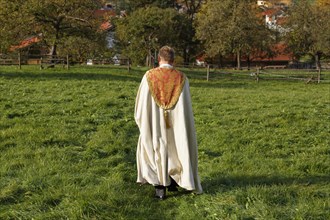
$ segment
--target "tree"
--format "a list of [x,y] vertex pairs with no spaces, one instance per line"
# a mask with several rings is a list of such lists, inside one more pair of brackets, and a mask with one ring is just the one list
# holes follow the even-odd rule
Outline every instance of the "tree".
[[184,6],[187,8],[187,13],[191,20],[193,20],[196,13],[198,12],[202,5],[204,1],[202,0],[180,0],[182,1],[177,1],[179,2]]
[[12,45],[13,45],[19,41],[19,39],[24,39],[25,37],[23,33],[28,31],[27,28],[29,26],[19,25],[20,24],[27,23],[28,18],[24,17],[21,12],[19,8],[19,2],[0,0],[0,24],[1,22],[0,31],[0,53],[6,53],[10,47]]
[[58,47],[59,51],[63,54],[68,54],[73,57],[73,61],[81,62],[85,62],[87,58],[99,58],[101,57],[108,51],[106,46],[105,37],[100,37],[100,39],[96,39],[92,41],[86,38],[82,37],[74,36],[70,36],[65,39]]
[[133,1],[125,0],[119,0],[115,2],[119,8],[127,10],[129,17],[135,11],[139,9],[145,8],[156,7],[163,9],[173,9],[180,13],[180,17],[181,21],[177,26],[179,34],[178,42],[172,42],[172,45],[176,45],[176,51],[178,55],[182,56],[185,63],[189,63],[190,58],[198,49],[199,41],[194,38],[195,34],[195,29],[193,25],[193,20],[196,13],[199,9],[203,1],[204,0],[168,0],[164,1],[158,0],[137,0]]
[[313,4],[306,0],[301,0],[292,6],[289,15],[289,19],[287,23],[287,28],[290,30],[285,37],[289,48],[298,59],[302,56],[307,55],[311,56],[315,62],[316,67],[319,69],[321,68],[320,60],[322,56],[326,55],[330,55],[330,27],[329,23],[330,15],[330,9],[329,5],[324,4],[319,6],[317,4]]
[[241,69],[241,58],[242,54],[248,55],[257,49],[258,50],[268,51],[267,48],[269,48],[274,38],[272,32],[266,28],[255,3],[255,1],[243,0],[223,0],[225,1],[210,0],[204,5],[202,7],[201,11],[197,14],[197,18],[195,23],[197,32],[196,33],[197,38],[203,42],[205,46],[207,55],[211,57],[218,55],[224,56],[230,53],[236,54],[237,64],[237,68]]
[[[316,48],[320,48],[321,54],[324,57],[330,57],[330,1],[319,0],[315,2],[320,3],[315,6],[315,12],[318,16],[317,23],[319,28],[316,34],[317,44]],[[321,60],[321,57],[319,57],[319,60]],[[318,67],[321,68],[321,66]]]
[[157,51],[162,46],[166,44],[170,45],[175,48],[178,48],[180,44],[180,38],[185,30],[185,20],[184,15],[179,14],[175,9],[168,8],[164,9],[157,7],[148,7],[144,8],[139,8],[127,17],[123,19],[118,19],[116,22],[116,36],[123,49],[123,53],[132,59],[133,63],[142,65],[146,59],[146,65],[151,66],[151,59],[154,55],[153,51]]
[[193,25],[196,14],[200,9],[204,1],[202,0],[180,0],[182,1],[177,1],[178,3],[178,8],[180,11],[180,7],[186,7],[186,18],[187,18],[184,23],[185,23],[185,30],[181,32],[183,35],[179,38],[183,40],[182,41],[181,50],[182,48],[182,55],[184,59],[185,64],[189,63],[190,59],[190,56],[200,52],[200,44],[199,40],[195,38],[196,32],[194,25]]
[[1,5],[0,12],[0,20],[3,26],[0,31],[1,35],[0,39],[4,39],[6,43],[1,45],[2,49],[22,40],[27,37],[33,35],[42,34],[43,41],[50,47],[51,55],[56,55],[58,46],[64,43],[66,39],[74,37],[83,38],[93,41],[98,35],[103,34],[99,29],[102,19],[99,17],[94,16],[94,10],[100,8],[101,4],[101,1],[91,0],[72,0],[68,1],[64,0],[16,0],[10,1],[0,0]]
[[330,4],[329,0],[316,0],[316,4],[321,7],[329,7],[330,5]]

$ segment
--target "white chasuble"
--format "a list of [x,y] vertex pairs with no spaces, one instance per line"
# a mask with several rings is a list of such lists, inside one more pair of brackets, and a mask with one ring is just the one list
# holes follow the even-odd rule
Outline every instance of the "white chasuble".
[[[137,162],[137,183],[148,183],[155,186],[158,185],[168,186],[171,182],[169,176],[173,178],[179,186],[187,190],[191,190],[198,194],[202,193],[202,189],[198,172],[198,163],[197,144],[190,92],[188,79],[181,73],[171,68],[156,68],[147,72],[144,76],[142,80],[137,94],[135,106],[135,120],[139,128],[140,132],[137,148],[137,152],[136,156]],[[167,87],[159,90],[155,88]],[[176,77],[178,73],[182,77]],[[171,86],[171,81],[174,86]]]

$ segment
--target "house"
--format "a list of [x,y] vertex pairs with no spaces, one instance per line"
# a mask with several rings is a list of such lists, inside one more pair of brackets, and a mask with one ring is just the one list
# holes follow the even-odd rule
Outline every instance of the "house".
[[287,10],[286,8],[276,7],[274,7],[272,8],[263,9],[265,10],[260,14],[264,17],[265,25],[270,29],[276,30],[282,34],[287,32],[288,30],[284,28],[283,24],[284,24],[288,16],[286,12]]
[[268,7],[268,2],[263,0],[258,0],[257,3],[257,4],[260,8],[260,6]]
[[257,3],[258,6],[261,7],[271,8],[276,7],[287,7],[292,4],[293,1],[291,0],[258,0]]
[[262,12],[262,16],[264,16],[265,22],[266,26],[272,29],[276,29],[277,19],[284,16],[284,11],[280,9],[276,8],[271,8],[273,9],[268,9]]
[[40,64],[40,55],[46,54],[50,53],[47,47],[43,44],[42,39],[42,33],[38,35],[32,36],[25,39],[18,44],[10,47],[10,51],[12,52],[16,51],[20,51],[22,57],[26,57],[21,62],[25,64]]
[[196,60],[196,65],[199,66],[204,66],[202,67],[206,66],[206,61],[205,61],[207,57],[205,53],[201,54],[200,55],[196,57],[195,62]]
[[10,50],[13,51],[18,49],[25,48],[41,41],[41,35],[39,36],[32,36],[28,38],[27,38],[19,43],[18,45],[14,45],[10,47]]
[[107,47],[110,48],[114,47],[114,35],[113,26],[110,21],[110,18],[116,16],[116,12],[114,10],[112,5],[110,6],[106,6],[107,9],[102,8],[102,9],[97,10],[94,12],[94,16],[101,17],[103,17],[104,21],[101,25],[100,28],[101,31],[103,31],[107,32],[106,41],[107,39]]
[[[285,43],[281,42],[273,46],[272,50],[275,54],[275,55],[271,57],[267,57],[266,54],[260,53],[262,54],[256,54],[251,56],[251,61],[249,61],[251,66],[270,66],[268,65],[277,66],[288,66],[293,60],[294,59],[293,54],[287,52],[287,46]],[[246,58],[242,58],[242,61],[243,65],[248,62]]]

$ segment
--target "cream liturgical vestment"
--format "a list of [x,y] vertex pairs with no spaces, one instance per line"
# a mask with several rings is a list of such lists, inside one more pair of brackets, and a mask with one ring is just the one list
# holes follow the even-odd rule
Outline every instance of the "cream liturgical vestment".
[[198,165],[197,144],[189,85],[188,80],[184,74],[176,70],[171,65],[166,65],[148,71],[144,76],[142,80],[137,94],[135,108],[135,119],[140,131],[140,134],[137,147],[137,168],[138,172],[137,179],[137,183],[149,183],[155,186],[159,185],[166,186],[170,185],[171,181],[169,177],[175,180],[178,185],[187,190],[191,190],[197,193],[202,193],[202,189],[198,172]]

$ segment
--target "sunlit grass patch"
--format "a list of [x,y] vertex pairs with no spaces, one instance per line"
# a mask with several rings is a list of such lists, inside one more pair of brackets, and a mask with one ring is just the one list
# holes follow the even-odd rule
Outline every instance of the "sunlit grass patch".
[[69,70],[59,68],[42,70],[37,67],[23,66],[22,70],[12,67],[0,67],[0,219],[186,219],[328,219],[330,208],[329,150],[330,88],[328,83],[306,84],[302,82],[260,81],[256,83],[253,79],[225,78],[213,79],[207,82],[203,70],[186,71],[190,83],[199,149],[199,167],[204,193],[198,196],[181,191],[177,193],[169,193],[167,200],[161,202],[153,199],[153,188],[148,185],[141,186],[135,183],[136,176],[135,151],[139,133],[133,117],[135,97],[140,81],[146,69],[133,68],[129,74],[126,68],[110,68],[105,66],[87,67],[73,67]]

